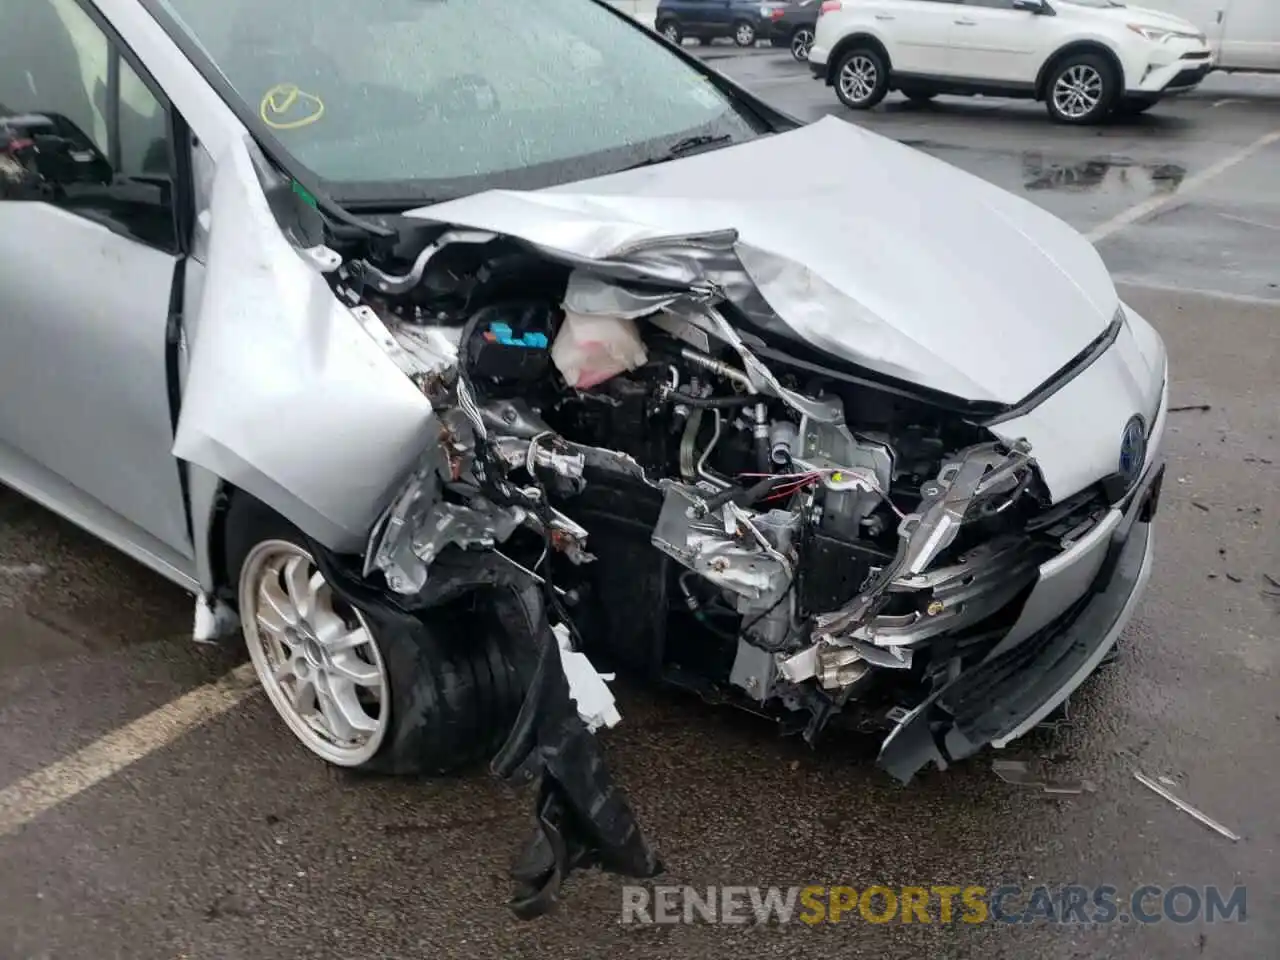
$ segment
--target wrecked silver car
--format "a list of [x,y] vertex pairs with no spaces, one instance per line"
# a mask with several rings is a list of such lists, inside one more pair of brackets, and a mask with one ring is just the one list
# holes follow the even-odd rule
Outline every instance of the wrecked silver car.
[[[0,38],[0,291],[7,317],[0,329],[0,477],[197,593],[197,638],[242,631],[265,691],[298,740],[331,764],[392,772],[446,771],[482,759],[505,780],[538,783],[535,832],[515,868],[517,913],[544,912],[570,869],[591,863],[635,877],[655,874],[659,860],[609,774],[593,730],[620,720],[600,670],[612,667],[739,704],[812,741],[831,725],[882,729],[881,766],[900,780],[1018,738],[1053,712],[1108,654],[1135,607],[1150,569],[1167,401],[1167,363],[1160,336],[1120,298],[1094,248],[1053,216],[938,161],[833,118],[802,127],[610,8],[591,0],[369,1],[354,18],[335,0],[313,4],[305,24],[284,1],[96,0],[93,19],[78,4],[33,0],[34,16]],[[104,83],[87,87],[76,51],[105,40]],[[809,170],[786,197],[757,189],[762,173]],[[49,284],[49,251],[66,258],[60,284]]]

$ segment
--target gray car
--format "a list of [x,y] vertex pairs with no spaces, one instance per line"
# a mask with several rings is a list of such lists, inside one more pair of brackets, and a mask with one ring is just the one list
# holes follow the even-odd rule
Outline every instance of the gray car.
[[[0,37],[0,479],[193,592],[199,640],[242,632],[265,692],[299,742],[333,765],[393,772],[444,772],[482,759],[510,782],[537,781],[537,826],[515,870],[514,908],[523,917],[548,909],[566,872],[587,862],[639,877],[657,871],[656,855],[608,773],[592,730],[619,721],[598,668],[619,667],[766,715],[811,741],[833,723],[883,730],[880,764],[900,780],[1018,738],[1054,711],[1109,653],[1137,604],[1150,569],[1167,406],[1167,360],[1159,334],[1119,297],[1093,246],[1045,211],[916,151],[832,118],[804,127],[595,0],[368,1],[356,19],[339,0],[316,0],[302,22],[286,0],[32,0]],[[810,171],[784,198],[758,189],[761,169]]]

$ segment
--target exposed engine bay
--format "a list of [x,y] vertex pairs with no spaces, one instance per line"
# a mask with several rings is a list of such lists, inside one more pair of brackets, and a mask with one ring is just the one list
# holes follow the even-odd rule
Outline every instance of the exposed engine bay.
[[681,295],[595,276],[587,269],[556,263],[489,234],[462,234],[427,247],[408,276],[387,274],[366,261],[337,272],[339,293],[430,399],[440,419],[440,440],[374,532],[365,572],[382,571],[391,590],[409,597],[425,590],[436,558],[449,549],[491,551],[536,580],[553,582],[595,655],[770,712],[801,716],[810,741],[833,715],[856,703],[887,719],[991,649],[1002,623],[993,619],[1034,582],[1037,568],[1095,516],[1087,503],[1071,502],[1050,513],[1026,443],[1003,444],[971,420],[904,393],[771,351],[714,291]]
[[[771,717],[811,742],[832,722],[894,733],[923,708],[963,711],[938,699],[968,668],[995,660],[1044,564],[1089,530],[1109,507],[1095,489],[1051,505],[1028,442],[1001,440],[984,427],[981,412],[800,350],[772,336],[713,283],[676,288],[654,281],[659,252],[644,271],[596,269],[495,234],[439,227],[411,256],[346,259],[324,247],[307,251],[360,324],[431,402],[439,434],[371,532],[361,572],[412,611],[454,598],[456,559],[541,592],[562,648]],[[598,759],[582,760],[539,798],[539,828],[520,868],[527,914],[545,910],[568,869],[592,861],[635,876],[659,869]],[[906,744],[882,764],[903,781],[932,759],[942,766],[990,740],[980,730],[951,750],[931,742]],[[619,802],[606,827],[582,812],[606,799]],[[594,836],[573,846],[571,823],[593,822]],[[593,784],[565,785],[583,770],[598,776]],[[498,758],[493,769],[507,774],[521,765]],[[543,751],[546,758],[566,755],[563,745]]]

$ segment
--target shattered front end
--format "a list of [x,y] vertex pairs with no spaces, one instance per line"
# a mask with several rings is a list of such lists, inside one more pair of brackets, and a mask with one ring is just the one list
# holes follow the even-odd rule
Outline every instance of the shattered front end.
[[[313,513],[335,587],[421,617],[470,595],[493,607],[528,691],[491,769],[507,782],[538,782],[535,830],[515,869],[515,911],[529,917],[549,909],[572,868],[593,864],[634,877],[652,876],[661,865],[608,771],[593,731],[619,721],[599,666],[694,690],[770,718],[813,743],[833,723],[886,733],[879,762],[900,780],[1020,736],[1057,707],[1103,658],[1133,610],[1150,565],[1149,522],[1158,502],[1165,409],[1163,349],[1151,328],[1121,304],[1098,337],[1019,403],[960,397],[909,379],[912,340],[867,322],[864,307],[807,267],[724,230],[666,231],[619,220],[608,198],[552,198],[544,210],[527,195],[491,194],[434,209],[391,241],[304,250],[294,266],[330,287],[320,343],[304,359],[329,365],[319,383],[359,383],[395,425],[392,445],[366,436],[337,393],[320,404],[355,450],[370,450],[364,500],[344,494],[357,480],[317,473],[269,448],[230,443],[227,413],[188,409],[179,446],[304,526]],[[862,316],[845,336],[867,340],[864,362],[829,317]],[[362,380],[358,367],[393,371],[394,389]],[[198,365],[217,352],[203,340],[192,377],[216,378]],[[925,364],[940,377],[960,369],[935,356]],[[981,370],[972,356],[957,383]]]

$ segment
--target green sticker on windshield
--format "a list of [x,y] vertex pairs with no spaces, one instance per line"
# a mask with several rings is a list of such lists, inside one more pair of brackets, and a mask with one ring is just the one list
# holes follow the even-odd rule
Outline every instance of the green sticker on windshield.
[[313,207],[318,207],[318,202],[313,194],[295,179],[292,183],[293,192],[303,199],[309,205]]

